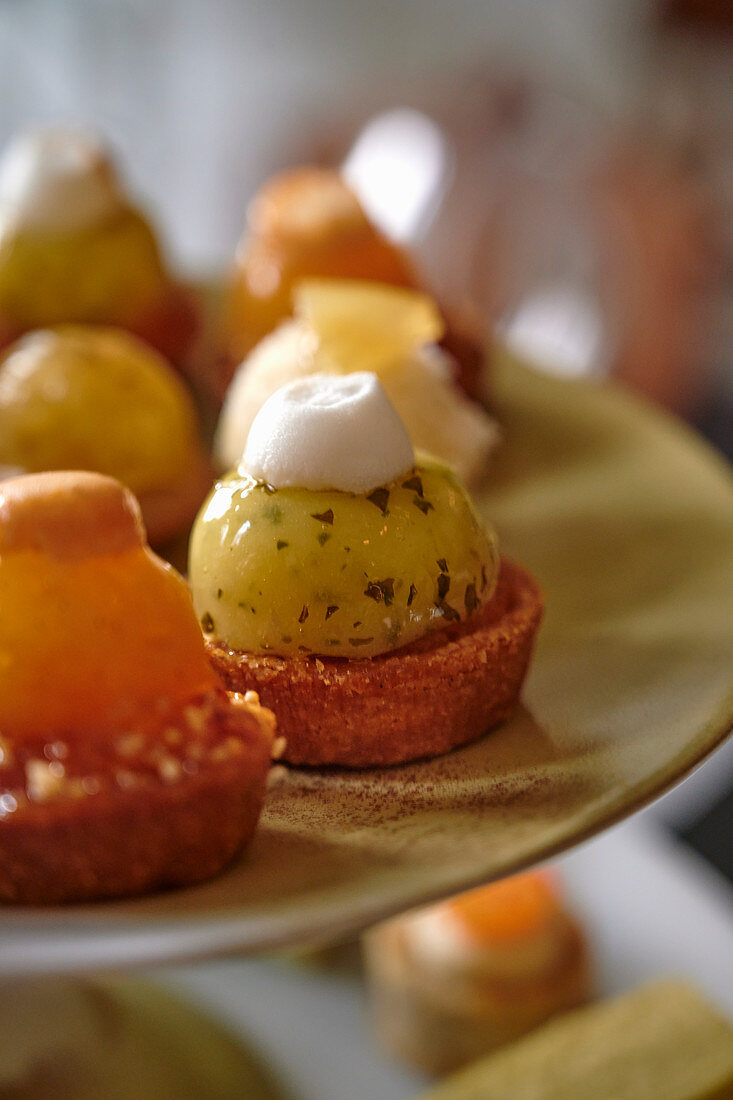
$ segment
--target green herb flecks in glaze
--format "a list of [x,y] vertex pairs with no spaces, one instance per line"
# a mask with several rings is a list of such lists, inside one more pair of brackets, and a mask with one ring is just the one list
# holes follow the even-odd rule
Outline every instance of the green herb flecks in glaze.
[[[293,656],[312,654],[365,658],[409,644],[426,633],[473,615],[492,595],[499,565],[495,536],[480,525],[466,493],[450,469],[427,458],[415,470],[367,496],[339,491],[313,491],[295,488],[278,489],[275,500],[262,484],[235,471],[218,483],[202,509],[192,534],[189,576],[197,612],[201,618],[216,602],[216,638],[233,649]],[[340,622],[348,625],[338,637],[332,626]],[[332,538],[318,538],[326,530]]]

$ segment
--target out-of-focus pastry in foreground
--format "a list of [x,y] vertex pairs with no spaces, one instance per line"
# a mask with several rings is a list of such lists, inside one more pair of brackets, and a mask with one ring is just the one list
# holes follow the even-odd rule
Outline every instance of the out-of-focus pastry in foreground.
[[292,763],[370,766],[433,756],[477,738],[515,710],[543,607],[535,581],[522,569],[499,557],[495,533],[481,524],[464,487],[451,468],[427,456],[416,456],[404,425],[375,374],[359,371],[344,375],[314,374],[296,379],[274,393],[255,416],[239,466],[216,485],[194,523],[190,547],[189,575],[194,601],[215,666],[231,691],[250,684],[275,711],[287,745],[285,758]]
[[139,498],[150,540],[158,546],[188,526],[212,482],[210,465],[201,440],[195,407],[182,379],[158,353],[136,338],[120,330],[83,326],[67,326],[27,334],[0,355],[0,464],[20,473],[59,469],[86,469],[118,478]]
[[253,695],[230,700],[211,668],[184,580],[147,549],[138,502],[119,482],[93,473],[55,472],[8,479],[0,488],[0,900],[42,904],[120,896],[201,881],[221,871],[252,834],[259,816],[271,754],[274,720]]
[[724,1100],[733,1094],[733,1026],[704,995],[681,979],[660,979],[609,1001],[574,1011],[554,1020],[518,1042],[483,1059],[450,1077],[422,1096],[421,1100],[596,1100]]
[[514,877],[467,893],[377,926],[364,937],[366,973],[370,988],[374,1021],[379,1037],[389,1050],[412,1066],[435,1075],[451,1071],[525,1034],[557,1013],[578,1006],[589,998],[592,986],[588,951],[579,924],[569,913],[556,879],[543,871]]
[[474,484],[485,474],[488,461],[500,438],[498,426],[482,407],[468,398],[455,384],[455,359],[439,345],[445,326],[435,303],[420,292],[361,281],[325,279],[304,281],[294,289],[294,317],[282,323],[247,356],[236,373],[225,400],[215,437],[215,458],[221,470],[234,468],[242,452],[253,420],[264,402],[283,384],[317,372],[344,373],[366,370],[375,372],[404,423],[415,448],[428,452],[452,466],[463,481]]
[[0,161],[0,347],[31,330],[64,323],[89,323],[118,326],[137,334],[177,364],[184,359],[197,327],[196,311],[190,295],[167,270],[153,228],[125,194],[108,152],[95,138],[83,132],[59,129],[21,134],[7,147]]

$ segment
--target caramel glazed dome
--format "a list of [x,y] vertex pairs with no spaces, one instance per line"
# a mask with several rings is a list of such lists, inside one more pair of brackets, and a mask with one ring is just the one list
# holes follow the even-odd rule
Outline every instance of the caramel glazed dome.
[[288,384],[267,401],[254,420],[240,466],[216,485],[193,527],[189,575],[195,605],[214,665],[232,691],[249,683],[276,713],[290,763],[362,766],[393,763],[442,752],[473,739],[510,714],[517,701],[541,613],[541,600],[535,583],[521,568],[499,559],[495,535],[482,527],[462,486],[448,466],[414,453],[406,431],[375,375],[357,372],[346,376],[313,375]]
[[252,694],[229,699],[209,663],[184,580],[146,547],[139,507],[131,493],[116,481],[97,474],[58,472],[11,478],[0,485],[0,871],[0,900],[41,904],[119,896],[197,882],[221,871],[252,834],[259,815],[270,761],[274,720]]

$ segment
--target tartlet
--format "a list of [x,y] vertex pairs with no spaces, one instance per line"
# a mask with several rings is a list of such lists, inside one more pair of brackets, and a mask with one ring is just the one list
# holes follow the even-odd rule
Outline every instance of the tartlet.
[[191,295],[167,269],[156,234],[147,219],[126,196],[108,152],[94,137],[79,131],[59,129],[22,134],[11,143],[0,161],[0,346],[6,345],[27,331],[64,323],[117,325],[143,338],[178,365],[184,360],[198,327],[197,308]]
[[517,565],[503,558],[494,595],[478,615],[457,626],[446,626],[401,649],[367,659],[336,658],[322,654],[309,659],[280,657],[234,650],[212,636],[206,641],[213,665],[230,691],[239,691],[248,683],[277,715],[280,730],[286,738],[285,760],[293,764],[321,765],[336,764],[353,767],[388,765],[442,754],[476,739],[514,713],[526,673],[541,615],[541,595],[532,577]]
[[190,547],[189,580],[212,662],[231,691],[249,682],[277,713],[289,763],[376,766],[434,755],[474,739],[511,713],[518,699],[543,605],[536,583],[524,570],[499,558],[495,534],[481,525],[457,476],[446,466],[425,456],[416,458],[405,429],[374,374],[357,373],[344,376],[314,375],[285,386],[266,402],[253,424],[240,468],[217,483],[194,524]]
[[480,888],[376,926],[364,938],[364,959],[375,1027],[383,1045],[414,1068],[433,1074],[450,1072],[529,1032],[556,1014],[582,1005],[592,994],[590,956],[581,927],[569,911],[556,878],[540,870]]
[[196,410],[183,380],[159,353],[127,332],[99,327],[71,325],[27,334],[0,355],[0,465],[20,473],[73,468],[96,471],[121,480],[138,497],[151,543],[161,545],[189,526],[214,477],[200,435]]
[[184,580],[146,548],[139,507],[131,493],[114,480],[90,473],[58,472],[11,478],[0,485],[0,655],[0,900],[44,904],[122,896],[201,881],[221,871],[252,835],[259,815],[271,756],[274,720],[252,693],[230,699],[210,666]]

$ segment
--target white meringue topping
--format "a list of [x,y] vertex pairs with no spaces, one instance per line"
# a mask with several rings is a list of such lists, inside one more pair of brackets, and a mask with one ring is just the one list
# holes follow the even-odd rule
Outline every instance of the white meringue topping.
[[364,494],[391,481],[414,466],[415,454],[406,429],[375,374],[357,371],[348,375],[314,374],[294,381],[282,387],[265,402],[252,423],[239,469],[276,488],[297,487],[315,490],[333,489]]

